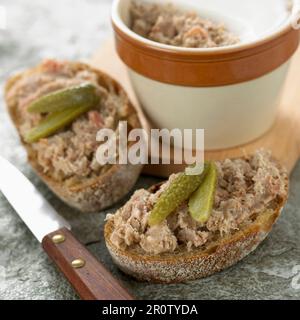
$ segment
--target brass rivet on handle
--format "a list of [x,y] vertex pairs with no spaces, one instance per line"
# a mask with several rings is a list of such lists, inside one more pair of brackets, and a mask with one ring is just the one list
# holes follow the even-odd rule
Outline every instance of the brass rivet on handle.
[[57,234],[52,237],[52,241],[56,244],[57,244],[61,243],[65,241],[65,236],[61,234]]
[[82,259],[77,259],[73,260],[71,264],[73,268],[78,269],[76,268],[81,268],[85,265],[85,261]]

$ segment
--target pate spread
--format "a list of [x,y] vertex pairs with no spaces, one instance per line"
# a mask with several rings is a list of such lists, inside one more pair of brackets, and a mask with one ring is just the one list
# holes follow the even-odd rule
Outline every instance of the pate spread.
[[101,166],[96,159],[96,151],[100,143],[96,141],[97,132],[103,127],[112,129],[116,129],[119,120],[128,116],[128,111],[126,107],[128,103],[126,96],[116,88],[112,82],[101,79],[96,72],[88,68],[81,68],[75,63],[65,61],[45,60],[41,65],[38,71],[26,74],[16,81],[9,89],[7,93],[7,99],[14,101],[17,106],[19,117],[19,129],[23,138],[28,131],[36,126],[44,116],[43,114],[29,113],[27,109],[31,103],[41,97],[58,90],[67,88],[85,83],[90,83],[94,85],[96,89],[96,94],[100,95],[100,103],[90,111],[76,119],[71,125],[56,134],[32,144],[37,162],[44,174],[49,175],[54,179],[58,181],[67,181],[71,184],[75,183],[79,180],[101,174],[109,168],[109,165]]
[[195,48],[209,48],[233,45],[239,42],[239,39],[227,30],[223,24],[216,23],[208,19],[201,18],[195,11],[184,11],[176,8],[171,4],[164,5],[162,4],[133,1],[130,8],[131,18],[131,27],[133,31],[142,36],[151,40],[164,44],[182,47]]
[[179,250],[190,250],[203,247],[210,242],[239,230],[244,226],[251,223],[256,216],[264,210],[272,207],[275,199],[285,196],[287,191],[285,185],[287,174],[278,165],[268,152],[260,150],[252,156],[242,159],[227,160],[216,163],[218,175],[218,180],[212,213],[207,222],[201,224],[191,218],[186,201],[182,203],[163,223],[150,227],[148,223],[148,217],[154,205],[162,193],[169,185],[176,175],[172,175],[154,194],[144,189],[136,191],[128,203],[113,215],[109,214],[106,219],[113,220],[113,231],[110,239],[113,244],[121,249],[134,249],[149,254],[173,253]]

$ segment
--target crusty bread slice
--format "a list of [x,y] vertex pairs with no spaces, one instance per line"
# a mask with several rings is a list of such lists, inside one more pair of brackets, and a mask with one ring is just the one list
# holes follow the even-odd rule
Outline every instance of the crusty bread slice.
[[286,198],[277,197],[263,212],[254,216],[251,223],[242,227],[240,230],[227,237],[220,238],[213,242],[208,243],[203,249],[199,248],[189,252],[185,249],[179,251],[174,254],[150,255],[144,253],[133,249],[127,250],[122,250],[116,247],[110,240],[112,232],[114,229],[114,222],[112,218],[106,223],[104,232],[107,247],[111,255],[113,260],[120,269],[127,274],[132,276],[138,280],[159,283],[177,283],[206,277],[233,265],[255,250],[260,243],[266,238],[280,214],[283,207],[287,199],[288,189],[288,179],[286,179]]
[[[141,172],[142,166],[129,164],[125,165],[112,165],[109,170],[95,178],[84,179],[81,183],[74,186],[68,186],[68,184],[63,182],[58,182],[50,176],[43,173],[37,161],[35,154],[31,145],[26,143],[19,134],[21,140],[27,151],[29,161],[33,168],[37,174],[59,198],[72,207],[76,208],[83,212],[95,212],[106,208],[115,203],[127,194],[134,185]],[[8,111],[15,126],[19,133],[20,115],[17,110],[17,99],[7,99],[7,95],[8,91],[18,80],[24,76],[35,74],[40,72],[41,65],[11,77],[7,82],[5,89],[5,93]],[[102,83],[111,83],[116,89],[116,91],[126,95],[122,87],[108,75],[83,63],[74,62],[75,67],[82,70],[91,70],[97,74]],[[124,106],[128,113],[128,117],[136,128],[140,128],[141,124],[135,110],[127,98],[127,102]]]

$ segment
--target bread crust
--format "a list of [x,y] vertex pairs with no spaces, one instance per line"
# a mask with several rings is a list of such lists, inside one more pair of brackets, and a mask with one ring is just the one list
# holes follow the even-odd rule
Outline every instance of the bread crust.
[[[110,169],[103,174],[95,178],[86,179],[81,183],[75,186],[69,186],[64,182],[58,182],[50,176],[45,175],[38,164],[35,154],[30,144],[26,143],[22,137],[19,130],[20,118],[17,109],[17,103],[16,99],[7,100],[7,95],[8,91],[21,77],[41,72],[41,65],[23,72],[12,77],[7,81],[4,92],[5,93],[7,108],[11,118],[19,134],[20,140],[27,150],[28,160],[35,172],[58,197],[70,206],[75,208],[83,212],[96,212],[104,209],[114,204],[126,195],[134,185],[139,176],[142,169],[142,165],[133,165],[129,164],[125,165],[112,165]],[[90,70],[96,73],[103,83],[108,83],[113,84],[117,91],[127,96],[124,90],[119,83],[106,74],[83,63],[78,62],[74,62],[75,68]],[[135,110],[127,97],[127,104],[123,107],[128,109],[128,118],[130,117],[136,128],[141,127],[141,123]]]
[[209,276],[233,265],[255,250],[257,247],[267,236],[280,215],[282,209],[287,199],[288,189],[288,181],[286,181],[286,197],[278,199],[272,204],[272,209],[266,208],[266,211],[260,213],[252,223],[231,235],[220,239],[212,243],[204,249],[195,249],[189,252],[186,250],[178,253],[158,255],[150,255],[131,250],[123,250],[118,248],[109,240],[114,227],[114,223],[112,219],[107,222],[104,229],[104,234],[107,247],[116,265],[125,273],[135,278],[140,281],[145,281],[157,283],[176,283],[194,280]]

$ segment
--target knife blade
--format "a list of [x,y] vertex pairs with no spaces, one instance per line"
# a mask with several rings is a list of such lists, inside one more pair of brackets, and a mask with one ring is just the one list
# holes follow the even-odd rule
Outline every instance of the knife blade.
[[0,189],[20,217],[39,241],[45,251],[52,260],[69,281],[82,299],[89,300],[133,300],[133,297],[112,275],[74,236],[71,232],[70,224],[56,212],[54,208],[50,205],[33,184],[15,167],[8,161],[0,156]]
[[36,188],[22,173],[8,161],[1,156],[0,157],[0,189],[4,195],[20,217],[38,240],[40,243],[47,234],[64,227],[70,230],[71,226],[64,218],[59,215],[40,193]]

